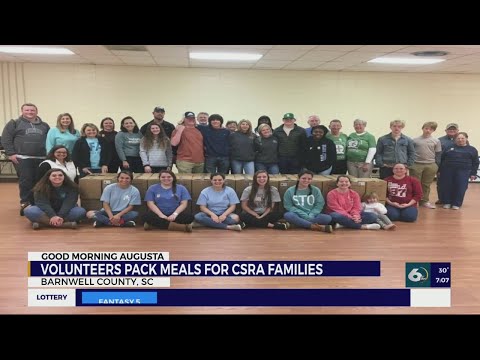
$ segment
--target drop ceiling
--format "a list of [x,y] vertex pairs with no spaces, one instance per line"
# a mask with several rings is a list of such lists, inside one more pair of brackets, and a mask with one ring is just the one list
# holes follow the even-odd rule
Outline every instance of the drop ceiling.
[[[169,67],[194,68],[225,68],[267,70],[345,71],[416,72],[427,73],[458,73],[475,74],[480,73],[480,45],[136,45],[131,48],[139,50],[143,49],[147,51],[111,50],[111,45],[55,45],[65,47],[73,51],[74,55],[63,56],[43,55],[16,55],[0,53],[0,62],[53,63],[69,63],[101,65]],[[431,65],[392,65],[367,63],[373,58],[382,56],[395,57],[404,56],[413,57],[412,53],[418,51],[447,51],[448,55],[441,57],[447,61]],[[247,62],[227,62],[191,60],[188,55],[190,51],[241,52],[260,53],[264,56],[260,60]]]

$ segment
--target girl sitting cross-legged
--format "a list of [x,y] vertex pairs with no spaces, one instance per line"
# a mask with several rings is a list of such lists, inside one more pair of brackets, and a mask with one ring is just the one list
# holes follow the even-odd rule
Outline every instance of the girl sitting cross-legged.
[[303,228],[315,231],[322,231],[332,233],[332,227],[330,224],[332,220],[331,216],[326,214],[321,214],[325,203],[322,193],[318,187],[311,185],[314,173],[309,170],[304,170],[299,173],[296,185],[289,188],[284,195],[284,206],[287,211],[283,217],[289,222]]
[[135,219],[138,217],[138,212],[133,210],[135,205],[141,205],[141,198],[139,190],[131,184],[133,177],[132,173],[127,170],[121,170],[117,176],[117,182],[106,186],[102,194],[100,199],[103,203],[103,209],[96,211],[90,211],[86,214],[88,218],[94,219],[94,227],[112,226],[123,227],[136,227]]
[[282,230],[287,230],[289,226],[288,222],[278,222],[282,217],[282,213],[275,211],[276,203],[280,203],[281,199],[277,188],[269,184],[269,176],[266,170],[260,170],[254,173],[252,185],[245,188],[242,194],[241,199],[242,212],[240,216],[241,219],[247,226],[263,228],[270,228]]

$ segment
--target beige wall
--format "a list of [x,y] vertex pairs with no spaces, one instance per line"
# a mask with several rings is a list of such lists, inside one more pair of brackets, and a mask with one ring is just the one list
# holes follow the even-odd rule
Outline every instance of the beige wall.
[[279,125],[284,112],[293,112],[297,118],[297,125],[306,126],[307,115],[318,114],[325,125],[334,117],[342,120],[346,134],[353,131],[352,123],[356,117],[368,121],[367,129],[377,137],[389,132],[388,123],[395,119],[405,120],[407,125],[404,131],[407,135],[416,136],[421,133],[421,125],[426,121],[438,121],[439,127],[435,135],[442,136],[445,125],[450,122],[459,122],[461,130],[468,131],[472,144],[479,143],[480,130],[476,124],[480,114],[480,75],[358,72],[240,70],[83,65],[68,64],[1,63],[0,112],[5,120],[18,116],[20,104],[33,101],[39,108],[39,115],[53,126],[60,112],[71,112],[78,129],[85,122],[99,123],[103,117],[110,116],[118,122],[123,116],[132,115],[140,125],[152,119],[152,109],[157,105],[166,107],[166,120],[176,123],[184,111],[219,113],[227,120],[249,119],[256,125],[258,117],[265,114],[271,117],[275,125]]

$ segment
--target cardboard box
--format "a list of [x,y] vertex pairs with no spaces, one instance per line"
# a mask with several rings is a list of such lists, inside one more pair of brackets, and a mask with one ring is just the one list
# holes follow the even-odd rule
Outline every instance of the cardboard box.
[[338,176],[332,175],[324,175],[324,179],[325,178],[322,185],[322,194],[326,202],[328,192],[336,188],[336,181]]
[[101,196],[103,190],[106,185],[116,182],[117,174],[108,173],[106,174],[98,174],[88,175],[84,177],[79,180],[79,190],[81,199],[86,199],[99,200]]
[[132,185],[136,187],[139,191],[141,196],[142,201],[144,200],[146,193],[148,189],[148,180],[151,178],[152,174],[150,173],[136,173],[132,182]]
[[[176,174],[177,181],[177,185],[178,184],[185,186],[193,200],[192,193],[192,174],[187,174],[183,173],[181,174]],[[188,213],[192,213],[192,205],[193,201],[192,200],[188,202],[187,207],[185,210]]]
[[292,175],[288,174],[286,175],[279,174],[275,175],[270,175],[271,179],[273,178],[276,181],[278,181],[278,186],[277,188],[279,192],[282,201],[279,205],[279,211],[283,212],[285,210],[283,206],[283,203],[284,195],[288,188],[295,185],[297,180],[297,179],[294,177],[298,175]]
[[201,192],[205,188],[211,186],[210,173],[196,173],[192,175],[192,191],[191,195],[192,199],[192,206],[191,204],[192,211],[193,215],[201,211],[199,207],[196,203]]
[[364,179],[362,179],[351,177],[351,186],[350,188],[359,194],[361,200],[362,200],[364,195],[365,195],[365,183]]
[[378,195],[378,199],[383,201],[386,199],[387,191],[387,182],[381,179],[375,178],[358,178],[359,181],[363,181],[365,183],[365,187],[364,194],[368,194],[372,192],[374,192]]

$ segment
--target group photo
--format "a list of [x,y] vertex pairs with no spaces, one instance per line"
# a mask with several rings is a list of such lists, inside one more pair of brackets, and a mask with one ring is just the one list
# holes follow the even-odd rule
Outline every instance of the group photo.
[[[21,54],[0,55],[3,96],[0,101],[4,121],[0,141],[0,194],[5,205],[0,208],[3,248],[0,252],[4,266],[2,292],[9,295],[0,301],[3,314],[467,314],[480,312],[474,298],[480,294],[471,276],[480,271],[475,260],[480,254],[480,247],[476,245],[477,220],[475,204],[480,200],[477,108],[471,98],[479,94],[480,68],[462,72],[448,61],[480,54],[480,46],[437,46],[446,52],[440,65],[392,65],[391,70],[366,58],[371,54],[381,54],[380,59],[395,59],[402,54],[433,50],[416,45],[261,45],[244,46],[261,57],[239,67],[185,57],[196,53],[208,53],[213,47],[192,45],[150,45],[134,50],[116,49],[101,45],[59,46],[71,52],[62,62],[36,61],[34,55]],[[170,259],[198,261],[343,261],[368,260],[381,262],[381,277],[171,277],[170,288],[292,289],[297,288],[406,288],[405,263],[451,263],[453,278],[450,307],[309,307],[301,306],[119,307],[28,307],[27,284],[27,253],[43,251],[84,252],[169,252]],[[214,49],[231,55],[244,52],[244,48],[225,45]],[[145,52],[143,64],[129,63],[131,51]]]

